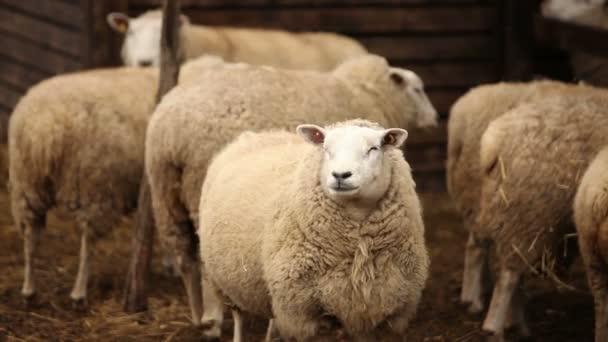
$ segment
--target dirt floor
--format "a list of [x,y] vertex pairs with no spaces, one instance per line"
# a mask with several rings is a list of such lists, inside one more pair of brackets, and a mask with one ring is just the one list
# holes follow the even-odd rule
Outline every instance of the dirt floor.
[[[35,263],[38,293],[35,303],[29,306],[25,305],[20,295],[22,276],[22,250],[20,234],[12,225],[6,191],[0,192],[0,341],[200,341],[200,332],[188,323],[188,310],[185,304],[185,292],[177,278],[164,275],[158,257],[154,263],[154,272],[151,287],[150,312],[128,316],[121,311],[120,300],[130,250],[131,222],[127,221],[98,243],[93,259],[94,267],[89,289],[89,309],[82,312],[73,309],[69,293],[77,269],[78,235],[73,226],[51,217],[43,239],[39,257]],[[428,246],[432,257],[432,272],[415,320],[411,324],[408,341],[482,341],[482,335],[479,331],[481,318],[469,315],[458,302],[465,235],[459,219],[445,195],[423,195]],[[534,341],[591,341],[593,334],[593,319],[592,300],[586,289],[583,271],[579,260],[570,273],[570,278],[564,280],[576,286],[577,291],[557,291],[547,279],[530,279],[525,286],[528,297],[527,311]],[[259,333],[254,340],[262,340]]]

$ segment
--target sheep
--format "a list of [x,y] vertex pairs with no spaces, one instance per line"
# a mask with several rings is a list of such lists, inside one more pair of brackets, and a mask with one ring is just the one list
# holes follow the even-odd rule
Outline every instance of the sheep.
[[[291,130],[306,120],[328,123],[348,119],[354,113],[366,113],[368,118],[390,127],[432,126],[436,124],[438,114],[424,93],[422,81],[411,71],[389,67],[385,59],[379,56],[367,55],[345,62],[331,73],[280,70],[268,67],[246,66],[209,70],[199,75],[199,83],[179,85],[164,97],[151,118],[146,137],[146,171],[149,178],[154,216],[160,239],[167,249],[177,253],[177,263],[186,284],[187,294],[199,294],[197,243],[196,232],[201,187],[209,161],[214,153],[246,128],[253,129],[286,128]],[[200,321],[200,304],[197,298],[189,297],[194,321]]]
[[342,333],[363,340],[386,340],[388,334],[403,338],[409,322],[415,312],[428,275],[429,259],[425,244],[421,209],[409,166],[399,149],[407,137],[407,131],[396,128],[387,129],[365,120],[351,120],[324,127],[306,124],[297,127],[297,135],[285,132],[244,133],[217,155],[210,165],[201,193],[198,237],[201,242],[200,254],[204,267],[205,314],[202,321],[207,337],[219,337],[224,299],[229,301],[237,313],[241,311],[268,318],[272,318],[284,339],[315,340],[339,328]]
[[588,283],[595,300],[595,342],[608,341],[608,271],[607,267],[608,261],[607,255],[608,249],[608,148],[604,147],[598,154],[585,172],[580,182],[575,198],[573,207],[575,223],[578,235],[579,248],[585,265]]
[[[46,212],[55,206],[66,216],[74,219],[82,232],[79,269],[70,297],[79,305],[86,303],[90,240],[97,237],[115,225],[120,217],[131,212],[136,205],[140,183],[144,167],[144,138],[148,119],[153,110],[158,74],[158,70],[135,68],[116,68],[81,72],[57,76],[44,81],[30,89],[19,102],[10,118],[8,147],[10,160],[9,183],[12,211],[15,223],[24,233],[25,267],[22,295],[29,300],[35,293],[32,264],[40,232],[44,228]],[[186,63],[180,77],[188,80],[196,78],[189,73],[197,73],[206,67],[211,68],[217,63],[216,59],[205,57]]]
[[[333,33],[293,33],[279,30],[249,29],[192,25],[187,17],[181,15],[181,44],[185,58],[190,59],[204,54],[217,55],[230,62],[243,62],[256,65],[270,65],[282,68],[327,71],[349,58],[367,53],[365,48],[353,39]],[[158,66],[160,61],[160,51],[159,46],[162,16],[160,9],[147,12],[136,18],[130,18],[124,13],[110,13],[107,17],[108,23],[116,32],[126,34],[121,53],[124,64],[132,66]]]
[[483,330],[493,333],[497,340],[502,340],[505,326],[509,323],[514,324],[521,335],[530,335],[525,321],[523,297],[521,285],[523,275],[527,270],[534,274],[545,274],[561,286],[567,286],[556,277],[556,272],[573,254],[568,248],[571,242],[568,238],[574,231],[572,223],[572,203],[580,177],[591,160],[604,144],[608,144],[608,116],[606,110],[608,98],[605,94],[591,92],[587,95],[566,96],[523,104],[491,122],[481,139],[480,154],[481,192],[479,213],[477,223],[473,227],[474,233],[481,241],[494,243],[499,269],[488,312],[483,324]]
[[490,122],[521,103],[568,94],[585,94],[596,89],[591,87],[544,80],[526,83],[515,82],[484,85],[473,88],[455,102],[451,109],[448,124],[448,140],[446,174],[448,191],[463,219],[465,227],[470,231],[466,247],[461,297],[461,301],[469,305],[469,311],[475,313],[481,312],[484,308],[484,290],[489,290],[489,270],[487,262],[488,247],[475,237],[473,228],[479,209],[480,185],[479,158],[479,145],[481,137]]

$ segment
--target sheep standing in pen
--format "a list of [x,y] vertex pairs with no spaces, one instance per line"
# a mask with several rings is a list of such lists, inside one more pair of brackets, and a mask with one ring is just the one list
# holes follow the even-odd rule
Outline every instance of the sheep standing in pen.
[[[158,79],[158,70],[135,68],[118,68],[81,72],[53,77],[35,86],[20,100],[11,117],[9,127],[9,185],[14,223],[24,232],[25,265],[23,294],[27,299],[36,293],[32,265],[41,231],[44,226],[47,211],[56,206],[64,215],[73,218],[82,232],[79,270],[71,296],[77,302],[84,303],[86,299],[86,288],[89,271],[89,252],[91,240],[112,228],[122,216],[133,210],[136,205],[144,164],[144,146],[146,126],[155,104],[154,100]],[[179,82],[190,82],[200,70],[217,66],[222,61],[217,58],[203,57],[184,64]]]
[[562,83],[553,81],[537,81],[526,83],[501,83],[479,86],[472,89],[459,99],[452,107],[448,124],[448,148],[446,173],[448,191],[462,217],[469,234],[466,248],[461,297],[461,301],[470,305],[468,310],[476,314],[484,309],[484,291],[491,288],[488,261],[488,246],[475,236],[473,228],[479,209],[481,178],[479,167],[479,145],[482,136],[490,122],[520,104],[548,97],[556,97],[568,94],[585,94],[598,89],[592,87]]
[[[311,120],[324,124],[348,119],[365,113],[366,118],[391,127],[427,126],[436,124],[437,114],[424,92],[422,81],[411,71],[389,67],[385,59],[370,54],[346,62],[330,73],[306,71],[291,71],[246,65],[205,71],[199,75],[201,83],[180,85],[166,95],[155,111],[149,125],[146,140],[146,171],[149,178],[155,219],[161,240],[168,250],[175,251],[188,294],[197,296],[200,288],[196,231],[201,187],[209,161],[215,152],[245,129],[258,130],[272,128],[294,129],[298,124]],[[190,297],[190,303],[193,313],[200,313],[200,298]],[[194,321],[200,321],[200,315],[194,314]]]
[[[365,48],[353,39],[333,33],[294,33],[277,30],[231,28],[227,27],[210,27],[190,24],[186,16],[181,16],[181,44],[186,60],[206,54],[219,56],[229,62],[243,62],[255,65],[270,65],[286,69],[330,70],[346,59],[368,53]],[[107,19],[110,26],[115,30],[126,35],[122,50],[122,57],[124,64],[132,66],[157,66],[161,58],[159,46],[162,16],[160,11],[149,11],[136,18],[131,18],[121,13],[110,13]]]
[[499,269],[488,312],[483,325],[484,330],[493,333],[498,341],[504,338],[504,328],[512,323],[521,335],[529,335],[524,315],[524,300],[521,286],[523,274],[528,271],[536,275],[545,274],[560,286],[568,286],[557,278],[556,272],[574,252],[567,247],[575,241],[569,238],[574,231],[572,220],[572,203],[579,180],[591,160],[604,145],[608,144],[608,96],[591,93],[587,95],[567,96],[520,105],[491,123],[483,135],[480,147],[481,194],[478,221],[472,228],[479,240],[493,242],[496,252]]
[[588,283],[594,297],[595,305],[595,342],[608,341],[608,203],[608,148],[604,148],[596,157],[582,177],[574,202],[574,215],[578,237],[580,251],[586,268]]
[[386,129],[365,120],[352,120],[323,128],[313,125],[301,125],[296,129],[301,137],[285,132],[244,133],[222,151],[211,164],[201,193],[199,234],[204,271],[205,313],[203,321],[207,337],[219,337],[224,299],[230,302],[237,317],[240,310],[262,317],[273,318],[281,335],[285,339],[314,340],[338,331],[359,340],[378,341],[393,337],[403,340],[409,321],[415,313],[428,274],[429,260],[425,245],[421,210],[410,168],[399,149],[408,135],[404,129]]

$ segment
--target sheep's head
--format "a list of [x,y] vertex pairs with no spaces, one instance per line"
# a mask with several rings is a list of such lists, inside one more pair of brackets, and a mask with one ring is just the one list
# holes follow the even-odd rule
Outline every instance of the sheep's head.
[[[124,64],[128,66],[139,66],[143,67],[152,66],[159,66],[160,62],[160,50],[162,19],[161,11],[151,11],[135,18],[131,18],[125,14],[121,13],[110,13],[107,17],[107,21],[110,27],[117,32],[124,34],[125,38],[122,46],[121,55]],[[189,22],[186,16],[181,16],[180,24],[184,25]]]
[[415,110],[415,119],[416,126],[424,128],[437,126],[438,115],[437,111],[428,98],[424,90],[424,84],[418,75],[410,70],[399,68],[390,68],[389,77],[396,87],[399,87],[405,94],[410,102],[414,104]]
[[386,153],[391,150],[400,147],[406,139],[408,134],[406,130],[396,128],[384,129],[379,126],[363,120],[354,120],[324,128],[314,125],[306,124],[297,127],[297,133],[309,142],[322,148],[323,157],[319,175],[322,188],[329,197],[337,201],[350,201],[375,202],[381,198],[389,187],[391,178],[391,164]]

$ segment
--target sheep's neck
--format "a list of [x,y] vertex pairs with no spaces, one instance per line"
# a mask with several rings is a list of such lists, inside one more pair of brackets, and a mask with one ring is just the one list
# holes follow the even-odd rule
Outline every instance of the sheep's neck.
[[356,221],[363,221],[369,217],[375,206],[375,203],[371,203],[362,201],[350,201],[344,204],[344,208],[348,217],[349,217]]

